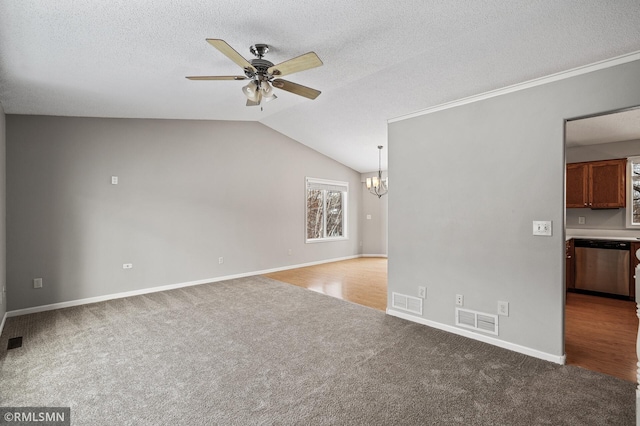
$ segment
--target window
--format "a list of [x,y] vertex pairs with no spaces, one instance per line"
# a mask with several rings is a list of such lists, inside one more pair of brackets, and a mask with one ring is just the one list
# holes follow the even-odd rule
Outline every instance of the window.
[[347,204],[348,182],[343,182],[331,181],[312,178],[306,178],[306,242],[315,242],[347,239],[347,223],[346,218]]
[[626,203],[627,217],[627,228],[640,228],[640,157],[629,157],[627,165],[627,174],[626,178],[627,182],[627,199]]

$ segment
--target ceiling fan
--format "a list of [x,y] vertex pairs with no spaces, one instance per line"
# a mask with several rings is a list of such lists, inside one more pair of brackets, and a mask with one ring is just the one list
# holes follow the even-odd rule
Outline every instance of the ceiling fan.
[[252,80],[241,89],[247,98],[247,106],[260,106],[262,101],[267,102],[277,98],[273,91],[273,87],[277,88],[311,99],[317,98],[321,92],[311,88],[279,78],[280,77],[320,66],[322,62],[313,51],[275,65],[262,57],[269,51],[269,46],[265,44],[255,44],[250,47],[250,51],[256,58],[248,61],[222,39],[208,39],[206,41],[243,69],[245,76],[189,76],[185,78],[192,80]]

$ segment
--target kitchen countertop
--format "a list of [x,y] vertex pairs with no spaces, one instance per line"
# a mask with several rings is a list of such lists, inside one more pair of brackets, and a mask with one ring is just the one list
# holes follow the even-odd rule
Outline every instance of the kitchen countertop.
[[623,230],[619,229],[615,230],[595,229],[575,229],[566,228],[566,241],[573,238],[603,240],[633,241],[640,242],[640,230]]

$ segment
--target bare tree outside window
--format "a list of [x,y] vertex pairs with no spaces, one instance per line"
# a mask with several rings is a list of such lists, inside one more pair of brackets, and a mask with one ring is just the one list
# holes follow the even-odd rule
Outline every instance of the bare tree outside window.
[[627,229],[640,229],[640,156],[635,156],[633,157],[628,157],[627,162],[626,183],[627,187],[626,202],[626,218],[625,220]]
[[640,224],[640,157],[636,157],[631,159],[631,167],[630,169],[631,173],[630,180],[631,178],[632,211],[632,225],[636,225]]
[[348,187],[348,183],[344,182],[329,181],[318,179],[306,178],[306,238],[307,242],[312,242],[335,239],[342,239],[346,238],[346,203]]
[[323,237],[324,210],[323,205],[323,190],[307,190],[307,239],[317,239]]
[[326,226],[326,231],[327,237],[339,237],[343,236],[343,226],[342,203],[342,192],[327,191],[326,200],[326,211],[327,215]]

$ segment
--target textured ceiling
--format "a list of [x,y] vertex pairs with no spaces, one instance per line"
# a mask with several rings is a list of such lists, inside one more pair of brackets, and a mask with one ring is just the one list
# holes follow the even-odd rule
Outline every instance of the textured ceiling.
[[566,127],[566,147],[572,147],[614,142],[640,140],[640,108],[628,110],[581,119],[567,122]]
[[[258,121],[363,173],[378,169],[377,145],[386,145],[388,119],[450,101],[640,50],[640,1],[565,0],[524,2],[509,0],[407,0],[402,3],[378,0],[327,1],[283,0],[240,2],[233,0],[191,0],[187,2],[160,0],[0,0],[0,101],[7,113],[108,117],[129,117]],[[276,89],[279,98],[261,108],[246,107],[240,81],[188,81],[186,75],[239,75],[240,68],[204,41],[208,38],[222,38],[247,58],[252,58],[247,48],[254,43],[268,43],[272,48],[265,58],[277,63],[314,50],[324,62],[324,66],[288,76],[289,80],[323,91],[314,102]],[[382,165],[386,169],[386,148]]]

